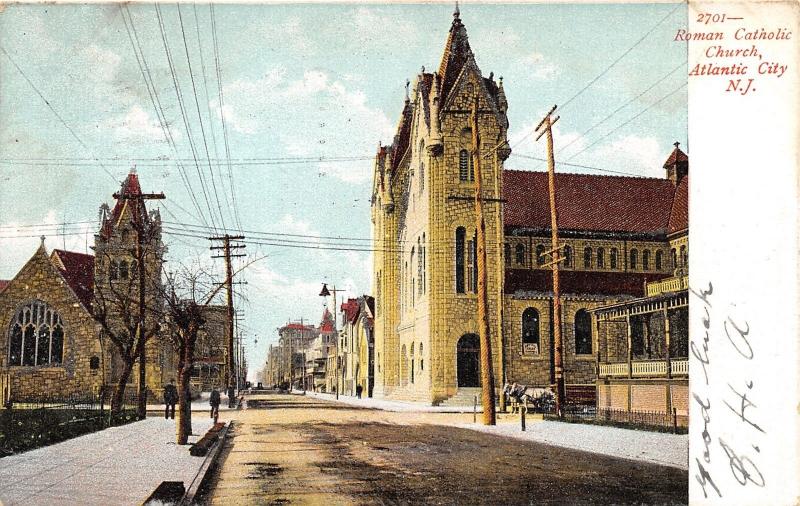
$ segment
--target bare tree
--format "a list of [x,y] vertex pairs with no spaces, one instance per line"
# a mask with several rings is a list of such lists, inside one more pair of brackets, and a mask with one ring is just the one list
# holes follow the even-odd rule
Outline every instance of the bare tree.
[[[95,321],[100,325],[103,336],[112,343],[121,362],[121,367],[118,371],[111,400],[111,410],[113,415],[118,415],[122,409],[125,390],[137,358],[142,355],[147,341],[157,334],[159,327],[160,314],[156,307],[146,307],[143,314],[138,295],[145,282],[140,262],[125,263],[123,268],[117,257],[104,253],[101,257],[99,276],[109,276],[108,282],[96,282],[92,314]],[[160,286],[159,279],[151,285]],[[134,283],[137,277],[141,279],[138,283]],[[108,270],[104,268],[107,264]]]

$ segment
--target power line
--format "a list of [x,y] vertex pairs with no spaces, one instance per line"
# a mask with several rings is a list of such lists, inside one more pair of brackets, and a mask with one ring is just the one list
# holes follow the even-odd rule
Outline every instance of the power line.
[[[200,126],[202,139],[207,160],[210,160],[210,156],[205,129],[199,104],[199,100],[188,48],[188,46],[179,2],[176,5],[186,59],[189,72],[193,95],[198,119]],[[220,215],[220,219],[224,228],[226,228],[225,221],[220,202],[214,176],[213,167],[209,161],[208,166],[215,198]]]
[[563,152],[563,151],[578,140],[582,138],[594,129],[605,122],[627,106],[647,93],[674,73],[679,69],[686,66],[686,62],[681,62],[674,68],[636,96],[627,101],[620,106],[601,120],[593,125],[588,129],[568,143],[559,149],[559,153]]
[[[42,92],[38,89],[26,74],[5,49],[4,47],[0,46],[0,50],[12,64],[41,99],[61,123],[70,133],[75,140],[88,152],[93,155],[92,150],[84,143],[45,97]],[[107,174],[117,183],[122,183],[101,163],[100,165]]]
[[[618,171],[591,166],[586,165],[576,164],[565,162],[555,161],[556,165],[561,165],[573,167],[593,170],[610,173],[628,176],[637,177],[646,177],[639,174],[630,173],[621,171]],[[517,153],[512,153],[512,156],[533,160],[546,162],[548,160],[545,158],[538,157]]]
[[212,226],[217,229],[213,211],[211,207],[204,179],[200,168],[197,154],[188,120],[188,116],[186,112],[181,91],[175,69],[174,63],[168,42],[162,14],[159,3],[154,3],[162,41],[166,56],[181,115],[187,135],[187,139],[189,143],[195,164],[196,170],[207,209],[208,209]]
[[[178,156],[178,150],[163,108],[141,45],[136,31],[134,21],[126,4],[125,9],[128,13],[128,17],[130,20],[130,29],[122,11],[122,6],[120,6],[120,10],[130,42],[151,101],[164,136],[175,155]],[[191,199],[199,214],[200,220],[207,225],[205,218],[195,196],[195,193],[190,181],[186,174],[186,170],[181,162],[176,162],[183,184],[187,189]]]
[[567,100],[560,106],[562,111],[574,100],[577,98],[602,77],[626,56],[651,34],[652,32],[681,7],[686,5],[683,3],[678,3],[676,7],[663,17],[649,30],[638,40],[630,47],[625,51],[599,74],[575,94]]
[[672,91],[644,109],[637,114],[621,124],[617,126],[576,153],[567,158],[568,161],[574,158],[610,135],[638,118],[646,112],[662,102],[676,93],[686,86],[688,83],[683,83]]

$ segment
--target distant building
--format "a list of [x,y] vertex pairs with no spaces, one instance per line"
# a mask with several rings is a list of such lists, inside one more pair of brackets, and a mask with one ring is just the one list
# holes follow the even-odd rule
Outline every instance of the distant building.
[[343,317],[343,325],[340,334],[340,344],[339,355],[341,362],[341,393],[349,395],[356,395],[356,385],[362,385],[362,396],[371,396],[374,384],[374,339],[373,316],[374,301],[373,297],[365,295],[355,299],[351,298],[341,305]]
[[206,392],[216,388],[222,391],[226,388],[225,378],[226,352],[229,335],[227,321],[227,305],[208,305],[203,308],[203,317],[206,321],[198,336],[195,348],[195,361],[190,380],[193,393]]

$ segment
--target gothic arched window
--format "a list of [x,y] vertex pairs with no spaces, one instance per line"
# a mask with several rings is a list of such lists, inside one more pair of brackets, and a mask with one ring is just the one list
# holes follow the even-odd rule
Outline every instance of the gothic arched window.
[[60,315],[43,302],[35,301],[18,308],[9,333],[9,341],[8,362],[9,366],[35,366],[62,363],[64,336],[63,323]]
[[539,244],[536,248],[536,262],[537,266],[541,266],[544,265],[545,261],[545,247],[543,244]]
[[646,271],[650,269],[650,251],[648,250],[643,250],[642,255],[642,270]]
[[505,265],[511,265],[511,247],[509,243],[504,243],[504,259]]
[[591,268],[592,256],[592,250],[589,246],[584,249],[583,260],[583,266],[586,270]]
[[655,269],[660,271],[662,269],[663,261],[663,254],[661,250],[657,250],[655,254]]
[[629,266],[631,270],[635,270],[637,269],[638,257],[638,252],[635,248],[630,251],[630,266]]
[[597,268],[601,269],[605,268],[604,261],[604,248],[601,247],[597,249]]
[[581,309],[576,312],[574,325],[575,329],[575,344],[576,354],[592,354],[591,317],[586,309]]
[[617,248],[612,248],[610,252],[610,268],[613,269],[617,269],[618,259],[618,252]]
[[539,313],[536,309],[528,307],[522,314],[522,344],[524,353],[539,353],[540,331]]
[[456,293],[465,293],[464,264],[465,228],[463,227],[457,227],[455,235],[455,275]]

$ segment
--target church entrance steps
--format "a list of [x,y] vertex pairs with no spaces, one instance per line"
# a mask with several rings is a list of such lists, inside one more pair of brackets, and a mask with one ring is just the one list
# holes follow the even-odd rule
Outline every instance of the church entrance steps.
[[457,390],[455,395],[441,402],[439,406],[464,406],[473,407],[476,397],[478,406],[481,406],[481,398],[482,392],[480,387],[462,387]]

